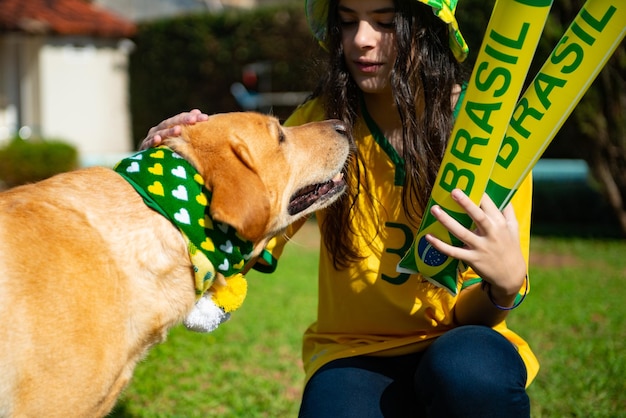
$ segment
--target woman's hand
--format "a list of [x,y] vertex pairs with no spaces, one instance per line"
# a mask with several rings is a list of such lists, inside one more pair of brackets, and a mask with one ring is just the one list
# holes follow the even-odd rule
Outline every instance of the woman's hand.
[[208,115],[203,113],[199,109],[194,109],[189,112],[184,112],[163,121],[156,126],[150,129],[147,136],[141,143],[140,148],[142,150],[160,145],[165,138],[177,136],[181,134],[181,125],[192,125],[198,122],[208,120]]
[[518,225],[513,208],[510,204],[501,212],[486,193],[482,199],[479,206],[475,205],[460,189],[456,189],[451,192],[451,197],[464,209],[474,222],[475,230],[469,230],[449,215],[440,207],[435,205],[431,208],[431,212],[440,223],[451,233],[464,243],[464,247],[455,247],[427,233],[426,239],[439,251],[449,256],[463,261],[470,266],[484,280],[491,284],[491,291],[495,300],[509,300],[516,295],[524,283],[527,267],[520,246]]

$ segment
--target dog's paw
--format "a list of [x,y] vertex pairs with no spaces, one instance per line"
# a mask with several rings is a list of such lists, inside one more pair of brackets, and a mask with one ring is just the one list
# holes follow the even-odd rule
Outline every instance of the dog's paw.
[[196,332],[206,333],[214,331],[222,323],[226,321],[230,318],[230,313],[227,313],[213,302],[210,292],[209,292],[197,301],[194,307],[187,317],[183,321],[184,326],[189,330]]

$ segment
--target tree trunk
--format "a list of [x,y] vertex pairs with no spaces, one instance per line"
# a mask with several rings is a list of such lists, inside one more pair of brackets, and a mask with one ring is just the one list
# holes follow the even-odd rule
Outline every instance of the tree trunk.
[[602,186],[602,190],[614,212],[622,231],[622,235],[626,238],[626,82],[625,78],[626,68],[626,48],[622,42],[597,79],[574,112],[574,121],[589,148],[584,157],[588,164],[595,178]]

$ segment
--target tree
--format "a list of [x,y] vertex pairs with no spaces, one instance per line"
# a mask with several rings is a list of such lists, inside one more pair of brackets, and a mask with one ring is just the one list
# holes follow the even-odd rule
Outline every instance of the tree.
[[[620,225],[623,235],[626,236],[626,44],[622,42],[608,62],[573,113],[570,122],[577,130],[581,138],[580,157],[587,162],[594,177],[599,183],[603,192],[612,208]],[[572,0],[572,4],[580,2]]]

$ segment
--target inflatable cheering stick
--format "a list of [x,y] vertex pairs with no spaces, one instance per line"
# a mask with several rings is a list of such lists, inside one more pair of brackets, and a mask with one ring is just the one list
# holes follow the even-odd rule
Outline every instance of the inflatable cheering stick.
[[507,127],[521,90],[552,4],[552,0],[497,0],[492,13],[467,89],[465,98],[454,126],[428,203],[419,230],[411,247],[398,266],[398,272],[420,273],[431,282],[456,294],[457,290],[456,278],[458,261],[439,252],[426,241],[425,234],[430,233],[447,242],[456,245],[462,244],[446,230],[430,213],[430,208],[437,204],[460,223],[468,227],[472,224],[471,218],[451,199],[450,193],[455,187],[463,190],[475,203],[479,203],[484,193]]
[[552,52],[518,103],[508,128],[487,187],[487,193],[501,210],[506,206],[521,183],[526,177],[617,47],[622,41],[626,33],[626,1],[598,0],[588,0]]

